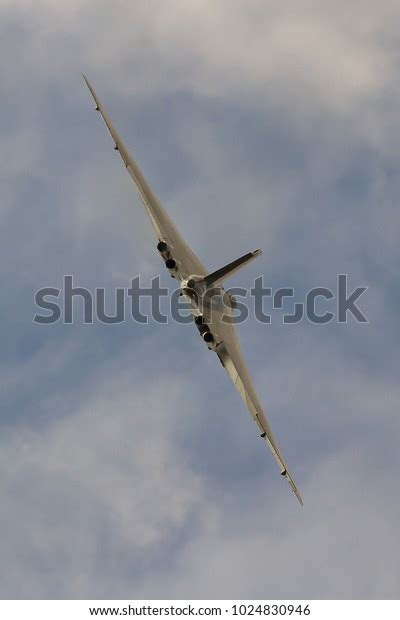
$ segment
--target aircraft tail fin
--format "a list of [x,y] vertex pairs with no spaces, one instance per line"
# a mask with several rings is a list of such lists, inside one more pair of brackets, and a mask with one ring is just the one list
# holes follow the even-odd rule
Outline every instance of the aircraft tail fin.
[[225,279],[232,275],[242,267],[247,264],[262,253],[261,249],[257,249],[256,251],[250,252],[219,269],[207,275],[204,279],[204,281],[208,287],[219,284]]

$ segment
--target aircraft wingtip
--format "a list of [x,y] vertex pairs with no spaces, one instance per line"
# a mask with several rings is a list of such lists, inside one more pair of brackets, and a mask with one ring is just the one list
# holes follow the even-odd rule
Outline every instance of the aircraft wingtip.
[[301,496],[300,494],[296,489],[295,494],[298,500],[302,507],[303,506],[304,506],[302,497]]

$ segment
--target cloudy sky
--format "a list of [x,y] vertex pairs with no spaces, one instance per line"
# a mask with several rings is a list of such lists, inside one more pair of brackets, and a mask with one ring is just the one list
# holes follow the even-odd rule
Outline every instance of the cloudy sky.
[[[242,0],[58,1],[0,0],[1,53],[0,188],[2,221],[0,250],[1,270],[0,594],[1,598],[396,598],[400,596],[399,492],[399,258],[399,3],[383,0],[372,7],[356,0],[335,2]],[[294,286],[298,302],[312,286],[336,287],[337,273],[347,273],[350,287],[369,286],[360,303],[369,323],[282,325],[282,315],[275,311],[270,327],[251,320],[238,328],[244,353],[280,445],[305,501],[302,509],[283,480],[242,403],[214,356],[207,351],[192,326],[125,323],[115,326],[73,324],[33,325],[35,291],[44,286],[61,287],[63,274],[73,274],[75,283],[89,288],[125,286],[140,272],[147,283],[161,271],[163,282],[173,287],[154,249],[154,238],[132,183],[115,153],[79,72],[85,71],[165,207],[202,261],[212,270],[249,250],[262,247],[265,254],[231,282],[244,287],[260,274],[271,287]]]

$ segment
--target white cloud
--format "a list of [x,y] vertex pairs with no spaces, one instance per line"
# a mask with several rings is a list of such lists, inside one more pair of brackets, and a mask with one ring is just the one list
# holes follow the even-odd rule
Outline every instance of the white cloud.
[[[183,414],[178,407],[179,397],[185,386],[181,379],[166,375],[162,378],[138,381],[130,368],[124,368],[119,361],[116,367],[105,366],[103,380],[100,371],[86,396],[82,394],[77,407],[38,426],[12,429],[4,435],[1,443],[2,531],[14,532],[12,536],[2,539],[2,563],[19,565],[19,570],[26,571],[24,582],[18,585],[12,574],[2,579],[2,593],[19,598],[25,596],[53,596],[52,590],[40,573],[39,565],[46,565],[63,586],[55,595],[84,596],[75,580],[80,574],[92,591],[100,594],[95,578],[96,564],[107,551],[108,544],[127,549],[133,560],[143,561],[143,554],[154,554],[188,524],[202,499],[202,483],[194,472],[186,469],[175,446],[175,428]],[[65,397],[74,408],[72,385],[65,393]],[[49,407],[55,406],[49,388]]]

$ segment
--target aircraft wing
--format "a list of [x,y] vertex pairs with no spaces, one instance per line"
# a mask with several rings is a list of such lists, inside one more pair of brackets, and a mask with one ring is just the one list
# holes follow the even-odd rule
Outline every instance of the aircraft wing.
[[114,141],[114,147],[119,153],[138,190],[139,194],[159,241],[165,241],[177,265],[177,275],[180,280],[194,274],[205,276],[207,272],[191,249],[186,243],[157,198],[127,148],[119,134],[113,126],[108,115],[87,78],[82,74],[95,102],[97,111],[99,111]]
[[[259,429],[261,436],[265,441],[270,449],[280,469],[280,473],[288,482],[301,505],[303,505],[303,500],[291,475],[288,470],[282,455],[278,447],[262,407],[259,401],[251,378],[243,358],[236,332],[233,324],[222,321],[222,314],[218,312],[212,312],[209,325],[216,341],[221,343],[217,346],[217,353],[222,363]],[[230,314],[228,309],[224,314]]]

